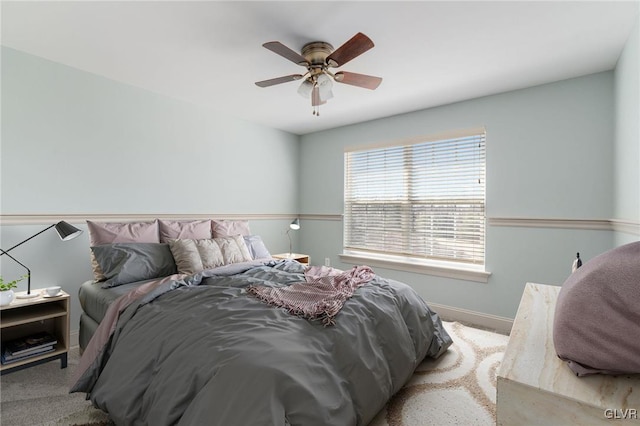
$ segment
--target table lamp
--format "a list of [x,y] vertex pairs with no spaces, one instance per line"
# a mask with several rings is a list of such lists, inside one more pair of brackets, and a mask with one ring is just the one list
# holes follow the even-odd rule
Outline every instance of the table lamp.
[[28,273],[27,280],[27,292],[25,293],[16,294],[16,298],[31,298],[40,296],[36,293],[31,293],[30,288],[30,283],[31,273],[29,268],[8,253],[12,250],[51,228],[55,227],[58,234],[62,241],[67,241],[79,236],[83,231],[71,225],[64,221],[59,222],[51,225],[42,230],[19,243],[6,250],[0,249],[0,256],[5,255],[5,254],[14,261],[26,269]]
[[290,247],[289,253],[290,258],[292,255],[292,241],[289,232],[292,230],[299,230],[300,228],[300,223],[298,218],[297,218],[293,220],[289,226],[289,228],[286,233],[289,239],[289,249]]

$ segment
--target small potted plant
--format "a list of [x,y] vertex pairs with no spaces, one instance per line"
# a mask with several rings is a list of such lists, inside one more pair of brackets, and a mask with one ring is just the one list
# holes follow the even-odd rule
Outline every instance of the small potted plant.
[[0,306],[5,306],[10,304],[14,299],[15,295],[12,288],[17,288],[17,283],[23,280],[29,276],[25,275],[15,280],[7,282],[6,283],[0,275]]

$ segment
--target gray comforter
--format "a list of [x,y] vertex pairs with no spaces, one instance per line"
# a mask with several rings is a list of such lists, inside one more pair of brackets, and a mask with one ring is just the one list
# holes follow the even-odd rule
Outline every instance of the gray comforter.
[[280,286],[303,281],[303,266],[293,262],[281,262],[251,268],[241,273],[230,275],[197,276],[178,285],[172,283],[128,307],[120,316],[114,333],[94,374],[97,380],[75,387],[73,391],[85,391],[96,406],[106,411],[118,425],[304,425],[366,425],[411,376],[415,368],[425,356],[438,357],[452,344],[438,317],[408,285],[378,277],[356,290],[337,316],[335,326],[324,327],[319,321],[311,321],[288,314],[284,309],[271,307],[245,293],[249,284]]

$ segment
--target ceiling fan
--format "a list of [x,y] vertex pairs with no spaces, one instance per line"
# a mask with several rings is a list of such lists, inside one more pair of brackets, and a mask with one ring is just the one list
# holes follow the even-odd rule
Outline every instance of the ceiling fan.
[[297,92],[306,98],[310,97],[314,115],[319,115],[319,105],[325,104],[328,99],[333,97],[332,89],[333,81],[374,90],[380,85],[382,78],[345,71],[331,72],[330,68],[340,67],[373,47],[374,43],[363,33],[358,33],[334,51],[332,45],[326,42],[318,41],[305,44],[301,50],[301,55],[277,41],[268,42],[263,44],[264,47],[285,58],[307,69],[306,74],[295,74],[257,82],[255,84],[260,87],[266,87],[297,80],[303,80]]

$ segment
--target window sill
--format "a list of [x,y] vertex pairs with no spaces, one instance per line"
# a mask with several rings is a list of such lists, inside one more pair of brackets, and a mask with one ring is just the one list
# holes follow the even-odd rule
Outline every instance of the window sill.
[[372,266],[408,272],[438,276],[448,278],[487,283],[491,273],[479,268],[458,266],[444,266],[440,264],[423,263],[385,259],[361,254],[343,253],[338,256],[344,263],[355,264],[364,264]]

